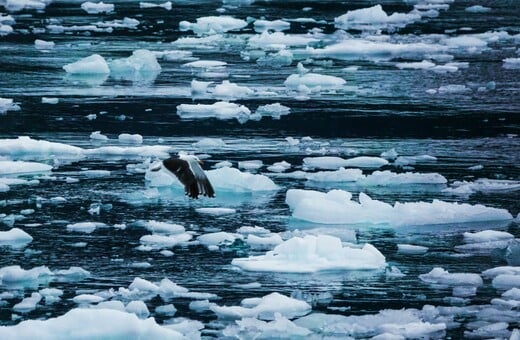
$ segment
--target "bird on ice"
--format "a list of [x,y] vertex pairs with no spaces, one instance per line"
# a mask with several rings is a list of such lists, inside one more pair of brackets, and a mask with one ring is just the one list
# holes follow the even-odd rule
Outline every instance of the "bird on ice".
[[197,156],[191,155],[182,154],[162,161],[162,164],[151,169],[153,171],[158,171],[163,167],[177,178],[184,186],[185,194],[191,198],[198,199],[199,195],[206,196],[211,198],[214,197],[214,190],[210,182],[201,166],[202,162]]

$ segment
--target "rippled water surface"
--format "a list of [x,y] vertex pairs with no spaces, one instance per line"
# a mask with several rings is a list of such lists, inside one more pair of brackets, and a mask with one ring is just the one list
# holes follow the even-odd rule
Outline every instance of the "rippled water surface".
[[[476,273],[499,266],[520,266],[519,255],[507,256],[505,248],[469,253],[455,250],[463,241],[463,231],[504,230],[519,238],[520,190],[478,191],[458,196],[449,191],[455,181],[474,181],[480,178],[520,181],[520,63],[509,69],[503,59],[520,57],[520,6],[514,1],[445,1],[447,8],[397,29],[338,29],[333,19],[352,10],[381,4],[386,12],[410,13],[417,1],[258,1],[233,7],[218,1],[174,1],[171,8],[140,8],[137,1],[114,1],[115,11],[108,14],[88,14],[80,8],[81,1],[54,1],[42,11],[26,10],[10,13],[15,20],[12,33],[0,37],[0,98],[12,98],[21,108],[0,115],[0,137],[2,141],[23,136],[90,149],[112,146],[133,147],[117,140],[120,133],[142,134],[144,146],[167,146],[171,154],[181,151],[202,155],[206,171],[223,161],[262,160],[264,166],[250,171],[270,177],[280,190],[256,193],[218,192],[215,199],[188,200],[178,188],[151,187],[143,171],[131,170],[165,156],[138,154],[94,154],[71,158],[58,154],[2,151],[2,159],[42,162],[53,166],[51,173],[23,176],[40,182],[12,187],[1,194],[2,232],[17,226],[34,237],[26,247],[0,247],[0,267],[19,265],[26,269],[44,265],[55,270],[78,266],[92,273],[87,279],[35,282],[21,287],[1,283],[0,292],[15,294],[0,300],[0,325],[12,325],[27,319],[43,319],[59,316],[77,306],[71,299],[79,294],[127,287],[137,276],[156,283],[166,277],[192,291],[217,294],[219,305],[238,305],[241,300],[276,292],[300,298],[329,292],[332,298],[320,302],[309,298],[315,312],[348,315],[373,314],[383,309],[420,308],[424,306],[485,306],[501,294],[487,278],[477,294],[462,302],[451,300],[452,288],[430,286],[417,277],[439,266],[451,272]],[[371,243],[383,253],[388,264],[404,272],[403,277],[390,277],[383,271],[348,271],[305,274],[247,272],[230,265],[233,258],[266,253],[240,245],[221,245],[217,251],[196,243],[170,248],[174,256],[139,249],[141,236],[151,233],[141,226],[148,219],[181,224],[196,237],[216,230],[233,233],[242,226],[260,226],[286,239],[309,232],[335,235],[350,243],[353,230],[359,243]],[[363,225],[326,225],[296,220],[285,202],[287,190],[293,188],[319,190],[342,189],[352,192],[355,198],[362,192],[387,203],[439,200],[483,205],[507,210],[514,218],[508,221],[415,226]],[[400,167],[392,162],[379,170],[441,174],[449,181],[445,184],[374,186],[341,182],[315,182],[271,172],[266,167],[283,159],[292,165],[289,172],[304,169],[303,158],[322,156],[378,156],[393,148],[401,156],[431,155],[437,160]],[[210,89],[224,80],[251,88],[254,93],[242,98],[224,98],[247,107],[253,114],[260,105],[279,103],[290,108],[289,115],[256,119],[185,119],[178,115],[178,104],[212,104],[218,99],[209,92],[194,95],[189,84],[193,79],[213,82]],[[77,76],[65,72],[61,67],[97,52],[108,61],[127,57],[140,48],[155,52],[162,70],[152,74]],[[309,50],[325,48],[346,39],[382,44],[428,44],[434,52],[360,52],[340,55],[312,54]],[[291,24],[285,35],[314,38],[314,42],[297,46],[265,45],[254,47],[250,41],[259,35],[252,22],[259,18],[285,20]],[[246,27],[224,33],[181,31],[178,23],[212,15],[226,15],[249,21]],[[296,71],[299,61],[311,72],[343,78],[347,83],[336,88],[288,88],[283,82]],[[218,319],[214,312],[189,310],[190,298],[173,299],[177,316],[204,322],[203,336],[222,337],[221,330],[232,321]],[[41,303],[29,313],[18,313],[12,308],[21,298],[48,286],[64,290],[61,300],[54,304]],[[458,318],[443,336],[458,338],[477,327],[470,322],[508,322],[507,331],[520,327],[518,320],[481,320],[474,314]],[[450,72],[398,67],[399,63],[418,62],[431,59],[436,65],[455,64]],[[97,221],[108,225],[89,234],[66,231],[69,223]],[[201,70],[182,65],[193,60],[216,60],[228,63],[223,69]],[[126,18],[138,19],[139,25],[103,31],[101,23]],[[195,211],[202,207],[235,208],[236,213],[214,217]],[[260,58],[285,48],[293,57],[286,64]],[[398,243],[429,247],[425,254],[398,253]],[[152,311],[164,302],[157,297],[145,302],[160,324],[168,319]],[[158,52],[176,50],[192,52],[187,58],[166,59]],[[69,27],[96,24],[97,29],[60,31],[51,26]],[[35,38],[55,42],[53,49],[35,49]],[[225,144],[204,147],[195,144],[205,138],[221,139]],[[477,4],[491,8],[490,12],[468,12],[465,8]],[[101,142],[88,138],[96,130],[110,138]],[[109,175],[93,176],[84,170],[109,170]],[[42,104],[42,97],[60,98],[58,104]],[[94,203],[103,205],[99,214],[88,212]],[[261,283],[253,288],[236,286],[253,282]],[[204,39],[187,45],[185,37]],[[292,146],[287,137],[298,139],[301,143]],[[64,203],[52,203],[54,197],[64,197]],[[126,230],[112,227],[124,223]],[[21,217],[24,209],[35,210]],[[511,309],[518,317],[518,306]]]

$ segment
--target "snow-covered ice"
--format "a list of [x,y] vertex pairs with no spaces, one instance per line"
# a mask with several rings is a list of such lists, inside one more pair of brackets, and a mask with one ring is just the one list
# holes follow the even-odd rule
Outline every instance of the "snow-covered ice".
[[62,67],[67,73],[74,74],[82,74],[86,75],[91,74],[106,74],[110,73],[109,67],[105,59],[101,55],[97,54],[92,55],[84,58],[72,63],[66,65]]
[[105,3],[101,2],[103,1],[96,3],[88,1],[81,4],[81,8],[86,12],[89,14],[93,14],[108,13],[113,12],[115,7],[114,4]]
[[232,264],[249,271],[264,271],[298,273],[308,273],[325,270],[359,270],[380,269],[386,266],[385,258],[376,248],[369,244],[366,244],[362,247],[356,248],[342,245],[340,239],[334,236],[322,235],[315,236],[309,234],[303,238],[298,237],[294,237],[275,247],[274,250],[268,252],[264,255],[233,259]]
[[[364,193],[360,193],[358,202],[352,200],[352,193],[341,190],[332,190],[326,193],[311,190],[289,189],[286,195],[286,202],[291,209],[293,218],[316,223],[329,224],[387,224],[395,226],[429,225],[434,224],[511,220],[512,216],[507,210],[489,207],[480,204],[472,205],[465,203],[448,202],[437,200],[430,202],[396,202],[392,205],[382,201],[372,199]],[[416,213],[421,210],[421,214]]]

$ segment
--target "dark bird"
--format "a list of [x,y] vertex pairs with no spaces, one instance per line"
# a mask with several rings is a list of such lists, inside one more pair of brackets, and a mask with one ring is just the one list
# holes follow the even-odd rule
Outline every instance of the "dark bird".
[[[176,177],[184,186],[185,194],[191,198],[198,199],[199,195],[210,197],[214,197],[214,190],[204,171],[201,166],[202,162],[199,158],[193,155],[188,155],[182,154],[177,157],[173,157],[162,161],[163,167]],[[158,171],[161,167],[156,168],[150,170],[154,171]]]

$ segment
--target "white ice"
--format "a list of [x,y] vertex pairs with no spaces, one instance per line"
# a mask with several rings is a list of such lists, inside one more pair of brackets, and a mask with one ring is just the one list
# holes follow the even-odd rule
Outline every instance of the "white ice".
[[81,4],[81,8],[86,12],[89,14],[94,14],[107,13],[107,14],[114,11],[114,5],[112,4],[106,4],[101,1],[101,2],[96,3],[88,1]]
[[254,94],[254,91],[249,88],[245,86],[240,86],[234,83],[229,82],[228,80],[224,80],[221,84],[217,84],[213,90],[212,93],[214,97],[227,100],[234,99],[239,99],[248,97]]
[[183,119],[194,119],[215,118],[223,120],[236,119],[240,122],[243,123],[250,119],[251,111],[246,106],[233,103],[226,102],[220,101],[222,102],[216,102],[212,104],[181,104],[177,106],[177,114]]
[[96,230],[98,228],[108,227],[107,226],[107,225],[103,223],[99,222],[79,222],[77,223],[67,224],[66,229],[69,231],[76,232],[80,232],[89,234]]
[[192,144],[194,146],[201,149],[210,149],[221,148],[226,146],[226,142],[223,140],[219,138],[208,138],[206,137]]
[[210,16],[204,17],[197,18],[196,23],[191,23],[187,21],[181,21],[179,24],[179,29],[182,31],[192,30],[195,34],[200,35],[209,35],[223,33],[234,30],[238,30],[247,26],[247,22],[241,19],[237,19],[229,16]]
[[91,133],[89,137],[91,140],[100,141],[107,141],[108,139],[109,138],[105,135],[101,134],[101,132],[99,131],[95,131]]
[[199,208],[195,209],[198,213],[212,215],[216,216],[227,215],[236,213],[236,209],[219,207],[206,207],[202,208]]
[[290,29],[290,23],[286,21],[278,19],[276,20],[269,21],[269,20],[258,19],[253,22],[253,25],[256,32],[273,31],[284,31]]
[[59,103],[59,98],[53,97],[42,97],[41,101],[43,105],[44,104],[49,104],[54,105]]
[[104,58],[98,54],[94,54],[89,56],[72,63],[63,66],[63,68],[67,73],[74,74],[81,74],[85,75],[92,74],[107,74],[111,72],[108,65]]
[[428,247],[421,246],[408,244],[398,244],[398,253],[411,254],[424,254],[428,251]]
[[139,7],[142,8],[158,8],[156,7],[167,9],[165,10],[170,10],[172,9],[172,5],[171,1],[167,1],[167,2],[156,4],[157,3],[143,2],[139,2]]
[[308,235],[302,238],[300,237],[294,237],[275,247],[274,250],[268,252],[264,255],[233,259],[232,264],[248,271],[288,272],[291,273],[309,273],[326,270],[361,270],[380,269],[386,266],[385,258],[376,248],[369,244],[365,244],[362,248],[356,248],[348,246],[343,246],[340,239],[334,236],[322,235]]
[[250,338],[259,339],[272,339],[276,338],[295,339],[303,339],[312,333],[311,331],[304,327],[297,326],[291,321],[278,313],[275,313],[273,321],[264,321],[253,318],[244,318],[235,321],[235,325],[228,325],[223,331],[223,336],[240,339]]
[[[25,297],[22,301],[18,303],[13,306],[13,310],[16,312],[23,313],[27,313],[32,311],[36,309],[36,305],[42,300],[42,295],[38,293],[32,293],[30,297]],[[1,335],[1,330],[0,333]]]
[[257,115],[264,116],[269,116],[273,118],[274,119],[279,119],[282,117],[280,116],[288,115],[290,112],[290,108],[280,104],[281,103],[275,103],[273,104],[268,104],[259,106],[255,112]]
[[52,166],[46,164],[34,162],[18,161],[0,161],[0,175],[13,175],[26,174],[37,173],[48,172],[52,170]]
[[0,114],[3,114],[7,112],[8,111],[18,111],[21,109],[19,105],[14,102],[13,99],[9,98],[1,98],[0,96]]
[[308,314],[311,310],[311,306],[307,303],[303,301],[294,299],[278,293],[272,293],[254,301],[255,303],[246,307],[242,306],[223,306],[213,305],[209,307],[219,318],[228,319],[238,319],[246,317],[250,318],[254,317],[263,320],[274,320],[277,313],[278,313],[286,318],[290,319]]
[[312,90],[320,88],[321,89],[334,89],[342,87],[346,82],[344,79],[339,77],[314,73],[308,73],[304,74],[292,74],[284,81],[284,85],[288,88],[296,91],[299,87],[304,86]]
[[503,60],[503,67],[506,69],[520,69],[520,58],[507,58]]
[[0,231],[0,245],[4,245],[17,246],[24,245],[30,243],[33,239],[33,237],[24,231],[18,228],[13,228],[8,231]]
[[149,318],[145,320],[141,320],[134,314],[108,309],[93,309],[77,308],[72,310],[61,316],[44,320],[29,320],[23,321],[13,326],[0,326],[0,337],[5,339],[24,338],[52,339],[61,338],[75,339],[96,338],[102,338],[125,339],[130,338],[181,339],[185,338],[181,333],[161,326],[156,323],[155,319]]
[[479,287],[483,285],[483,281],[479,274],[467,273],[450,273],[442,268],[436,267],[426,274],[419,275],[419,278],[426,283],[442,285],[451,286],[474,286]]
[[477,192],[492,193],[505,193],[509,192],[520,191],[520,181],[510,180],[489,179],[485,178],[481,178],[472,182],[462,181],[457,181],[452,183],[450,187],[445,189],[444,191],[452,194],[461,195],[470,195]]
[[[311,190],[289,189],[286,195],[286,202],[291,209],[293,218],[316,223],[329,224],[387,224],[395,226],[404,226],[475,222],[482,221],[504,221],[511,220],[512,216],[507,210],[489,207],[478,204],[472,205],[465,203],[448,202],[437,200],[430,202],[396,202],[392,205],[378,200],[374,200],[364,193],[359,193],[359,202],[353,201],[351,193],[341,190],[332,190],[326,193]],[[417,215],[417,211],[422,212]]]
[[109,66],[111,74],[114,77],[129,80],[142,81],[153,80],[161,70],[161,66],[157,61],[155,54],[148,50],[144,49],[140,49],[133,51],[131,57],[118,59],[110,61]]
[[118,136],[118,140],[120,143],[133,144],[142,144],[143,140],[143,137],[139,134],[133,134],[123,133]]
[[396,28],[400,28],[421,19],[421,14],[411,12],[409,13],[395,13],[389,15],[382,9],[381,5],[376,5],[372,7],[359,9],[350,11],[345,14],[334,19],[335,27],[343,29],[351,29],[375,31],[381,29],[385,29],[392,30]]
[[482,231],[473,233],[469,232],[464,232],[463,236],[465,243],[478,243],[494,241],[509,240],[514,238],[514,235],[507,232],[492,230],[484,230]]
[[368,169],[375,169],[379,168],[388,164],[388,160],[378,157],[374,157],[364,156],[356,157],[348,159],[344,159],[340,157],[332,156],[322,156],[318,157],[307,157],[303,159],[303,163],[305,167],[310,168],[323,169],[334,170],[338,169],[342,167],[352,167]]
[[46,50],[54,48],[55,44],[53,41],[47,41],[39,39],[36,39],[34,42],[35,48],[43,50]]

